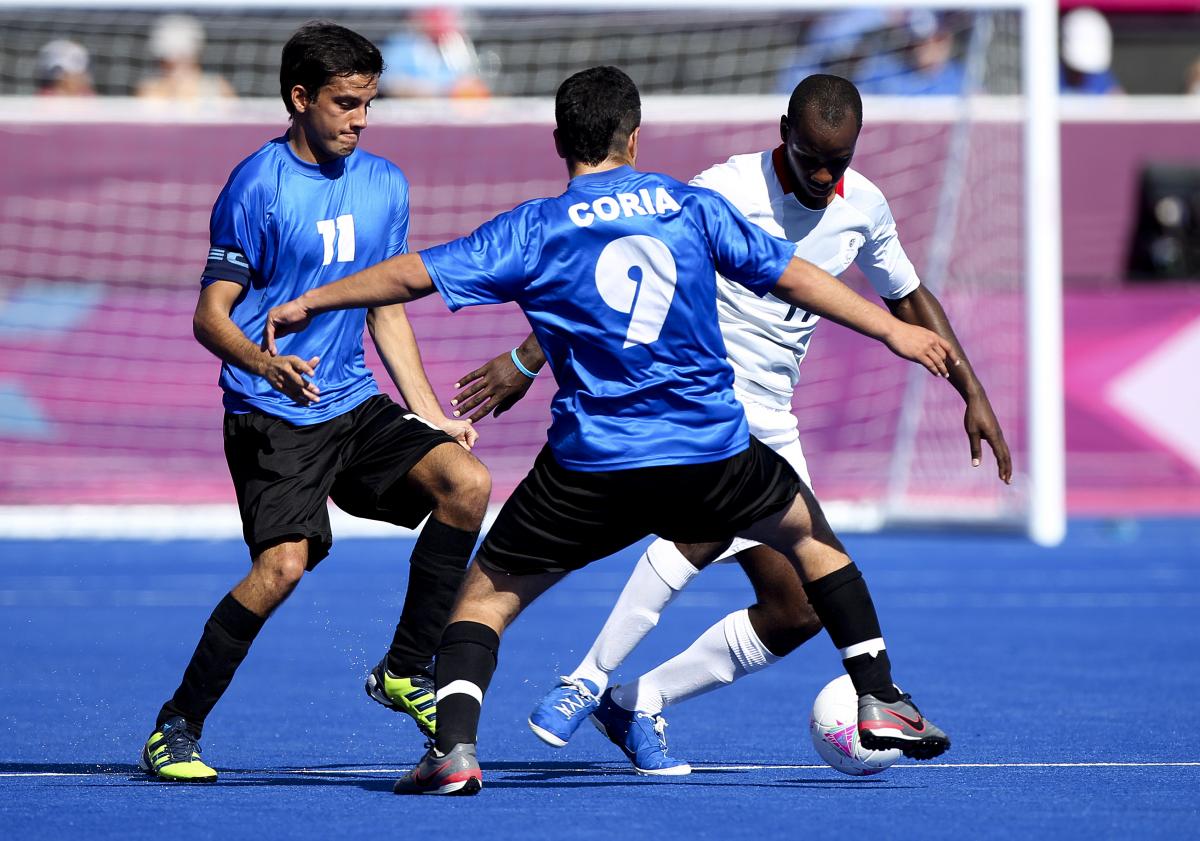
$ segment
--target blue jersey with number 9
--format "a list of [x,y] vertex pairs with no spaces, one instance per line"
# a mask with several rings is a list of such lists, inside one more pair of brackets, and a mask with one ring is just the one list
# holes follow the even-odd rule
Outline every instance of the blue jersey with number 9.
[[742,408],[733,394],[733,377],[717,322],[715,280],[717,272],[761,295],[772,289],[794,253],[794,244],[774,238],[749,222],[717,193],[626,166],[574,178],[560,197],[530,201],[488,222],[466,237],[420,253],[449,308],[515,301],[526,314],[558,383],[548,440],[557,462],[570,469],[595,471],[714,461],[732,456],[748,447],[749,433]]

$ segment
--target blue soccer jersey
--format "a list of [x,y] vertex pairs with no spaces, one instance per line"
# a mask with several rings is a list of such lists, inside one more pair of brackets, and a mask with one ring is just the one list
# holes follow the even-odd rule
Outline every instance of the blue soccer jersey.
[[[409,212],[408,184],[401,170],[386,160],[359,150],[346,158],[323,164],[306,163],[294,154],[284,137],[270,141],[236,167],[213,207],[210,226],[210,251],[202,283],[231,280],[245,287],[231,313],[232,321],[254,342],[260,341],[269,309],[297,297],[312,288],[330,283],[407,250]],[[304,407],[270,386],[265,379],[225,363],[219,376],[227,411],[244,414],[252,409],[303,425],[324,421],[350,410],[380,391],[364,360],[363,343],[366,309],[359,308],[316,315],[309,329],[277,340],[280,354],[321,358],[313,378],[320,390],[320,401]]]
[[717,322],[715,280],[716,271],[761,295],[773,288],[794,253],[794,244],[774,238],[746,220],[717,193],[625,166],[574,178],[562,196],[528,202],[488,222],[466,237],[420,253],[449,308],[516,301],[526,314],[558,383],[548,440],[557,462],[570,469],[595,471],[714,461],[734,455],[748,447],[749,434],[743,410],[733,394],[733,377]]

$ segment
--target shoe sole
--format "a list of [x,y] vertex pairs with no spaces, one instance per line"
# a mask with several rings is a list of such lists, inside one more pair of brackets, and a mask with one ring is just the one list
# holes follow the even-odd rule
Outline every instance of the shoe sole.
[[932,759],[948,751],[951,745],[950,740],[945,737],[927,737],[915,740],[880,736],[869,731],[859,730],[859,743],[868,750],[880,750],[899,749],[905,757],[921,761]]
[[693,771],[690,765],[685,764],[679,766],[663,769],[653,770],[640,768],[636,766],[633,766],[636,773],[641,776],[683,776],[688,775]]
[[430,738],[434,738],[434,732],[424,726],[405,709],[395,704],[383,691],[375,679],[374,674],[370,674],[364,685],[365,691],[369,698],[390,711],[402,714],[412,720],[422,734]]
[[404,795],[412,794],[429,795],[458,796],[472,796],[478,794],[482,788],[482,781],[478,778],[473,777],[466,780],[448,784],[439,788],[416,792],[401,790],[398,786],[393,789],[393,794]]
[[193,783],[198,783],[202,784],[215,782],[218,777],[216,774],[208,777],[186,778],[180,778],[165,776],[149,766],[143,753],[139,758],[138,764],[141,770],[148,776],[154,779],[165,782],[186,784]]
[[529,719],[528,724],[531,730],[541,741],[550,746],[556,748],[564,748],[568,743],[567,741],[542,728]]

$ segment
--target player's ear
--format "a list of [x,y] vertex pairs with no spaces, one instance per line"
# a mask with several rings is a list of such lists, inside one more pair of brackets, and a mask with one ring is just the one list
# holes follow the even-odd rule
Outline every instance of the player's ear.
[[306,111],[310,101],[306,89],[301,85],[298,84],[293,86],[290,92],[291,102],[293,107],[294,113],[302,113]]
[[556,127],[553,131],[553,138],[556,152],[560,158],[567,159],[560,138],[559,131]]
[[785,114],[780,117],[780,138],[783,143],[787,144],[789,125],[787,115]]
[[640,133],[640,126],[634,128],[630,135],[627,146],[627,152],[631,165],[636,163]]

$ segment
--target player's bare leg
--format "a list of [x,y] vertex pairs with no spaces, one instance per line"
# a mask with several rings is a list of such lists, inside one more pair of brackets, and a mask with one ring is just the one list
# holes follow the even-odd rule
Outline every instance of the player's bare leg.
[[892,681],[890,663],[870,593],[862,575],[845,552],[809,489],[804,486],[789,506],[750,527],[740,535],[774,547],[794,565],[803,582],[810,604],[828,631],[859,696],[859,738],[864,747],[878,750],[899,747],[909,758],[930,759],[949,749],[949,737],[921,715],[909,697],[899,691]]

